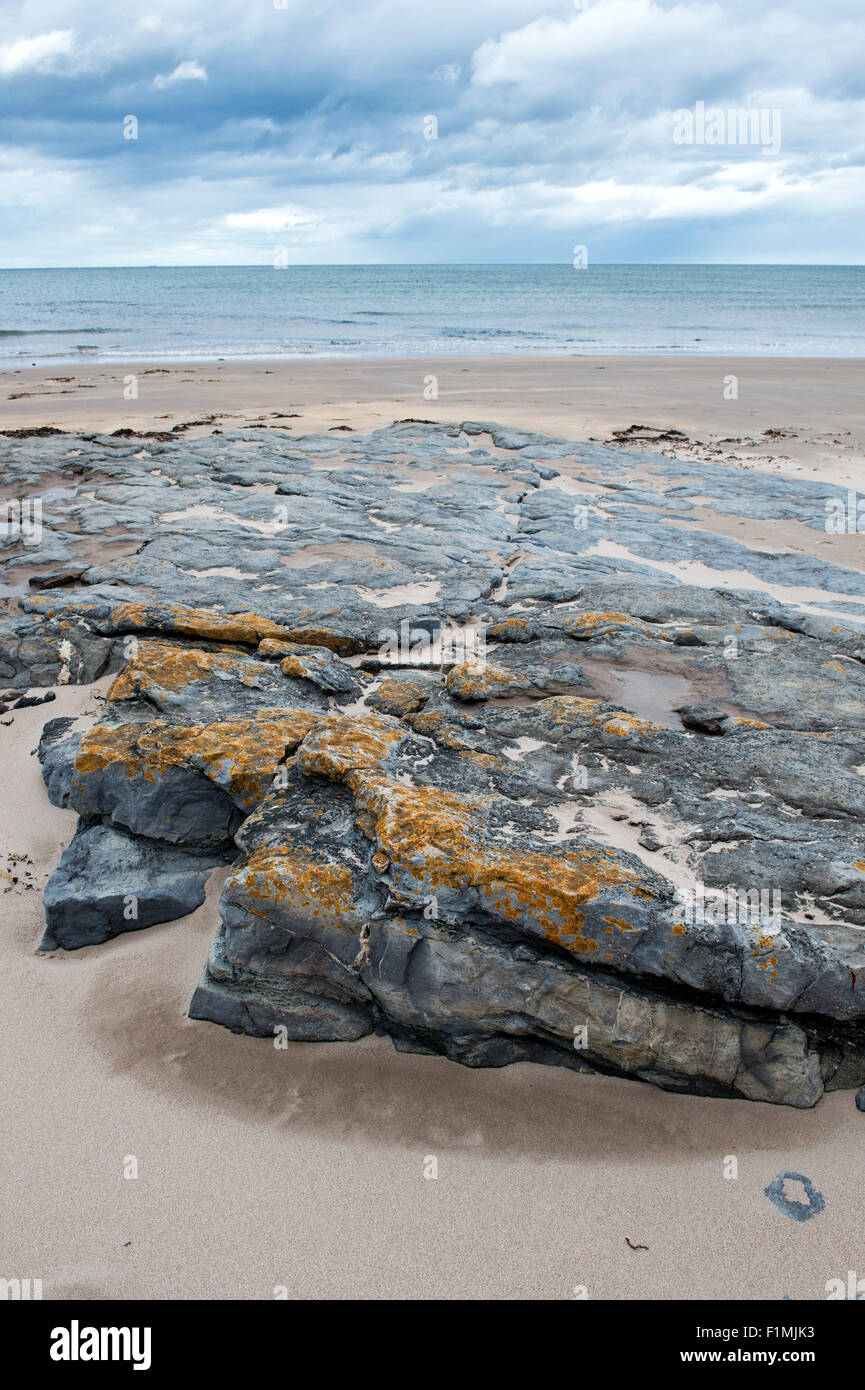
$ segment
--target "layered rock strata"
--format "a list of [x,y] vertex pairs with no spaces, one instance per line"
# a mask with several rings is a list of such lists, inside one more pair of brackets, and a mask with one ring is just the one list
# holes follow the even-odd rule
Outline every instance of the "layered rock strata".
[[[826,1089],[865,1083],[865,572],[853,545],[844,564],[827,562],[825,516],[839,489],[503,430],[484,421],[445,427],[408,422],[358,438],[253,431],[182,442],[60,437],[0,442],[5,472],[21,496],[42,497],[40,542],[7,535],[5,616],[0,627],[0,679],[11,691],[116,673],[99,723],[83,732],[64,719],[47,723],[39,751],[50,799],[79,813],[79,830],[46,889],[46,949],[77,947],[185,915],[201,902],[210,869],[230,864],[216,938],[189,1013],[263,1037],[348,1041],[378,1030],[404,1049],[436,1052],[473,1066],[529,1060],[637,1077],[664,1087],[810,1107]],[[767,536],[765,548],[726,535],[743,518]]]

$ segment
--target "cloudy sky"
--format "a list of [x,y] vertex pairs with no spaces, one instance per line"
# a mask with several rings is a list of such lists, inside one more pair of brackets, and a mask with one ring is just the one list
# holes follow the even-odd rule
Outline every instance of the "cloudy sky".
[[[0,266],[270,263],[280,247],[288,263],[570,261],[575,245],[586,245],[592,261],[863,262],[865,83],[862,0],[789,0],[778,6],[750,0],[444,0],[150,0],[128,7],[111,0],[36,0],[0,10]],[[751,106],[781,112],[781,152],[768,154],[759,145],[676,143],[676,110]]]

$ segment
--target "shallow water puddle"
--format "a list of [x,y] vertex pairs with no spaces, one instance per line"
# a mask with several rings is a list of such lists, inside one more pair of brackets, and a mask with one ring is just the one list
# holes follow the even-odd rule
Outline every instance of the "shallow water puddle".
[[706,697],[695,695],[693,684],[685,675],[662,671],[648,671],[625,666],[608,665],[590,659],[580,662],[590,682],[588,689],[581,689],[580,694],[616,705],[664,727],[680,730],[682,726],[676,708]]
[[[615,671],[611,669],[603,683],[609,691],[604,698],[662,726],[681,729],[681,721],[675,710],[677,706],[688,704],[692,698],[692,685],[685,677],[666,673],[631,670]],[[601,688],[601,680],[597,684]]]
[[[710,701],[732,716],[747,717],[748,712],[731,703],[731,693],[723,669],[701,671],[682,653],[672,649],[649,657],[639,646],[627,646],[623,661],[607,662],[591,657],[581,659],[580,664],[588,680],[588,686],[581,689],[579,694],[613,703],[663,727],[681,731],[683,726],[678,710],[684,706]],[[649,660],[653,662],[651,670],[644,664]]]

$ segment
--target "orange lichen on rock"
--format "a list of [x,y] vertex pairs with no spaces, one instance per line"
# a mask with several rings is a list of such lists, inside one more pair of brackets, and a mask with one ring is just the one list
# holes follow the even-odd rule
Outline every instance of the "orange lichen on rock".
[[110,704],[160,691],[178,691],[194,681],[206,680],[216,672],[234,674],[243,685],[270,671],[270,667],[263,663],[258,663],[238,654],[208,651],[200,648],[188,648],[156,640],[139,641],[137,652],[110,687],[106,698]]
[[325,647],[340,655],[348,655],[362,649],[362,645],[353,639],[331,629],[312,625],[294,628],[289,631],[283,629],[284,635],[296,642],[305,645]]
[[597,713],[602,703],[600,700],[574,696],[553,696],[539,702],[534,708],[536,713],[557,724],[570,725],[591,720]]
[[632,734],[652,734],[664,732],[662,726],[644,719],[629,711],[601,711],[601,701],[572,696],[557,696],[539,702],[535,709],[541,716],[558,724],[569,725],[588,723],[606,733],[625,738]]
[[317,674],[332,661],[334,655],[330,648],[292,641],[285,638],[266,638],[259,644],[258,655],[265,656],[282,656],[281,669],[288,678],[305,679]]
[[591,722],[601,727],[605,733],[612,734],[623,739],[632,734],[658,733],[662,731],[662,726],[639,717],[629,712],[623,711]]
[[263,902],[289,905],[293,914],[317,920],[319,925],[341,927],[353,914],[353,885],[351,873],[348,868],[316,856],[304,846],[279,846],[256,848],[245,865],[226,883],[226,891],[238,884],[242,887],[244,895]]
[[409,678],[387,678],[382,680],[376,691],[370,697],[369,703],[384,712],[398,717],[419,711],[429,698],[430,690],[420,683]]
[[293,708],[289,710],[257,710],[248,717],[231,718],[201,728],[189,741],[190,762],[212,780],[225,788],[236,802],[245,807],[257,805],[282,758],[297,748],[305,736],[320,722],[321,716],[311,711]]
[[257,654],[263,656],[276,656],[288,654],[296,644],[286,637],[266,637],[258,644]]
[[431,711],[412,715],[406,719],[406,723],[419,734],[430,737],[441,746],[452,749],[479,766],[489,769],[512,769],[513,764],[503,758],[476,750],[474,746],[465,736],[459,725],[446,720],[440,711]]
[[367,715],[360,719],[334,719],[310,733],[298,750],[297,765],[303,773],[320,775],[348,786],[354,796],[358,825],[389,861],[393,876],[412,879],[418,891],[474,889],[489,901],[488,907],[509,922],[525,920],[558,944],[578,953],[598,950],[597,941],[583,937],[584,907],[607,888],[619,888],[635,897],[651,897],[638,876],[600,848],[588,846],[557,856],[490,843],[483,832],[492,795],[472,796],[448,792],[437,786],[409,786],[384,773],[383,766],[406,732],[395,720],[379,715]]
[[460,699],[468,701],[478,701],[515,685],[526,688],[527,684],[525,678],[487,662],[480,662],[468,660],[453,667],[446,678],[445,684],[448,691]]
[[281,670],[286,677],[297,679],[307,679],[314,675],[327,664],[327,658],[323,655],[314,652],[293,653],[285,656],[281,663]]
[[582,935],[585,917],[581,909],[604,889],[618,887],[636,896],[647,896],[635,873],[608,859],[597,848],[585,847],[556,857],[533,851],[491,844],[483,836],[484,812],[491,797],[468,797],[433,787],[410,787],[382,775],[356,770],[345,778],[354,793],[359,825],[372,837],[389,859],[392,873],[412,879],[420,892],[473,889],[488,900],[487,906],[506,921],[535,923],[545,937],[576,953],[597,951],[597,942]]
[[613,927],[618,927],[621,933],[633,930],[632,925],[627,920],[608,916],[603,919],[605,923],[609,924]]
[[173,605],[162,608],[144,603],[124,603],[111,608],[110,616],[112,625],[119,630],[134,632],[151,630],[155,627],[183,636],[199,637],[256,646],[266,636],[290,636],[283,626],[267,618],[250,612],[239,614],[228,614]]
[[562,631],[579,640],[592,638],[596,636],[612,633],[623,627],[634,630],[661,640],[671,641],[669,634],[646,625],[626,614],[614,611],[606,612],[587,612],[566,617],[561,624]]
[[229,642],[257,648],[264,638],[280,639],[315,646],[323,646],[340,653],[354,651],[356,645],[353,640],[328,628],[307,625],[296,628],[289,628],[261,615],[250,612],[235,614],[171,605],[163,607],[144,603],[123,603],[110,609],[110,621],[114,630],[122,632],[143,632],[157,630],[182,636]]
[[75,761],[75,768],[80,786],[84,777],[89,774],[98,774],[113,765],[120,764],[130,779],[144,775],[144,770],[139,764],[137,753],[137,740],[144,726],[128,725],[114,727],[103,724],[98,724],[84,734]]
[[172,766],[196,769],[225,790],[243,807],[251,807],[261,799],[274,772],[287,753],[293,751],[323,716],[303,709],[280,710],[266,709],[251,712],[249,716],[231,718],[206,725],[177,726],[165,723],[131,724],[114,727],[99,724],[84,735],[75,763],[80,786],[86,775],[98,773],[120,762],[130,780],[141,777],[149,782],[163,776]]
[[509,637],[513,637],[526,632],[529,626],[528,620],[523,618],[510,617],[493,624],[489,629],[489,636],[494,639],[508,640]]
[[436,710],[428,711],[424,710],[407,718],[405,722],[418,733],[428,737],[439,738],[440,731],[444,728],[453,729],[458,727],[447,722],[443,712]]
[[463,748],[459,750],[462,756],[476,765],[489,771],[512,768],[512,764],[496,755],[475,751],[468,748]]
[[298,767],[308,775],[318,775],[350,785],[350,777],[352,773],[379,767],[393,750],[406,736],[406,730],[394,719],[386,715],[371,712],[360,718],[335,718],[324,723],[304,741],[298,753]]

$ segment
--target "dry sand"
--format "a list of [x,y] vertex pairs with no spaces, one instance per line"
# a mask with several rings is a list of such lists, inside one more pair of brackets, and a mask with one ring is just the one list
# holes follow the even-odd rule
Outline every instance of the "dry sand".
[[[66,687],[51,705],[3,716],[0,738],[5,793],[0,803],[0,868],[20,874],[7,855],[32,855],[34,888],[0,882],[3,1167],[7,1199],[0,1216],[0,1277],[42,1278],[45,1298],[271,1298],[284,1285],[290,1297],[573,1299],[581,1286],[591,1299],[680,1298],[822,1299],[827,1280],[865,1272],[862,1214],[865,1120],[848,1091],[828,1096],[811,1112],[671,1095],[639,1083],[525,1065],[473,1072],[442,1059],[398,1054],[380,1038],[352,1044],[274,1046],[186,1018],[186,1008],[214,934],[219,874],[212,877],[208,902],[189,918],[72,953],[34,954],[42,929],[41,889],[74,831],[74,816],[48,804],[33,751],[45,719],[99,709],[92,690]],[[449,360],[441,365],[439,402],[422,401],[422,376],[436,370],[431,363],[295,363],[177,369],[150,379],[136,403],[119,397],[124,368],[92,367],[67,395],[31,395],[0,406],[0,428],[37,423],[76,429],[142,428],[201,417],[217,407],[227,424],[278,408],[302,411],[299,432],[345,423],[369,429],[403,414],[450,420],[471,416],[578,437],[640,422],[724,434],[783,427],[798,432],[768,466],[806,476],[859,477],[851,441],[865,438],[861,363],[741,362],[739,403],[721,400],[720,376],[737,369],[728,359]],[[825,1211],[801,1225],[775,1209],[763,1189],[785,1170],[808,1176],[825,1198]],[[18,373],[22,391],[72,370]],[[139,1178],[122,1176],[127,1155],[138,1158]],[[428,1155],[438,1159],[438,1179],[423,1178]],[[738,1160],[738,1178],[723,1177],[730,1155]]]

